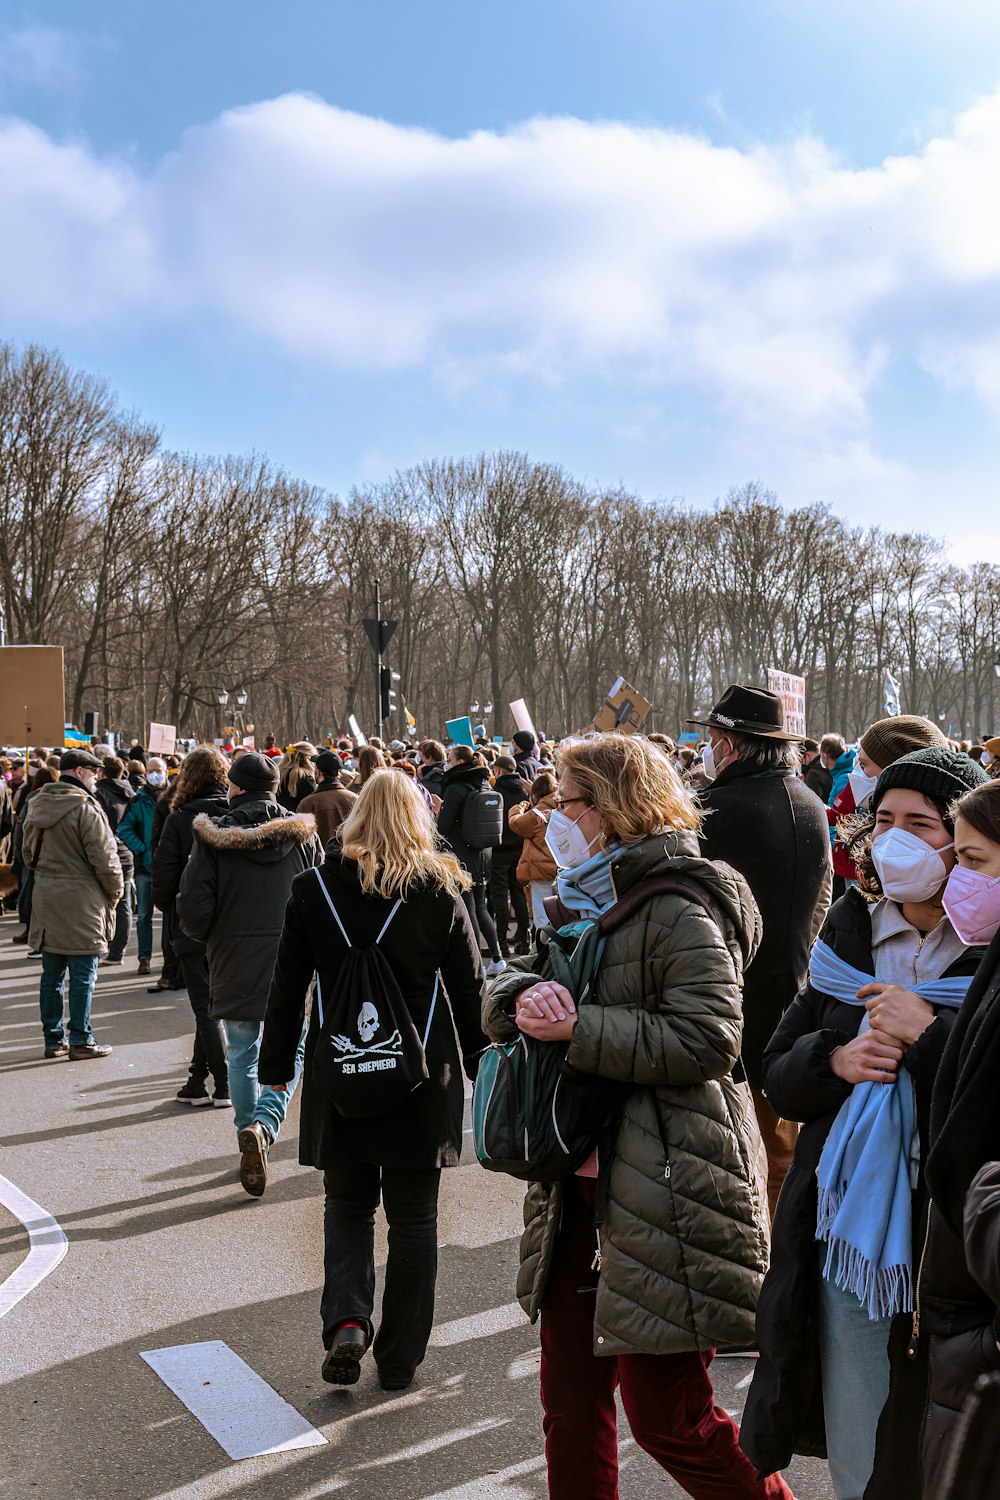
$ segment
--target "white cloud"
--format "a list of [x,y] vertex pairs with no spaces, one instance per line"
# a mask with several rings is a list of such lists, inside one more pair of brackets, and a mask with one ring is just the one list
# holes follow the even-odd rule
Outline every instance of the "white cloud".
[[920,151],[855,171],[807,136],[783,147],[723,148],[695,135],[619,124],[548,118],[456,140],[346,112],[298,94],[230,111],[189,135],[147,176],[13,119],[0,124],[0,187],[6,231],[0,242],[0,314],[6,327],[57,339],[60,327],[184,319],[219,320],[304,360],[355,369],[422,369],[458,390],[464,382],[571,382],[587,371],[661,390],[683,385],[713,402],[723,423],[744,433],[794,431],[797,442],[814,442],[814,468],[881,466],[868,450],[870,394],[896,362],[909,362],[1000,407],[1000,199],[994,189],[1000,138],[1000,92],[981,100]]
[[6,29],[0,32],[0,84],[33,85],[47,87],[61,86],[76,79],[80,68],[79,44],[74,36],[62,29],[42,24],[30,24],[16,29]]

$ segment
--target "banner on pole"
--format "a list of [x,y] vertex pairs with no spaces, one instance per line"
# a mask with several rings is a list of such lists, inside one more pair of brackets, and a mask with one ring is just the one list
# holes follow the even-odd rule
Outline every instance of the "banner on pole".
[[175,725],[150,722],[147,743],[148,753],[152,755],[164,755],[173,754],[175,750],[177,733]]
[[774,669],[768,669],[768,690],[781,698],[783,707],[784,729],[788,734],[805,737],[806,732],[805,681],[803,677]]

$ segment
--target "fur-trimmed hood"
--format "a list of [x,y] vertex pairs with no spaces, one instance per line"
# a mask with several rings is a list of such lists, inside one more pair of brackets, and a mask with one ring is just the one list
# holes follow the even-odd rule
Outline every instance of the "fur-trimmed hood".
[[[212,818],[203,812],[194,819],[193,832],[195,839],[216,853],[236,854],[260,862],[271,862],[283,859],[294,846],[307,844],[316,838],[316,821],[312,814],[289,814],[272,802],[254,804],[254,806],[220,818]],[[251,820],[247,815],[252,812],[258,815]]]

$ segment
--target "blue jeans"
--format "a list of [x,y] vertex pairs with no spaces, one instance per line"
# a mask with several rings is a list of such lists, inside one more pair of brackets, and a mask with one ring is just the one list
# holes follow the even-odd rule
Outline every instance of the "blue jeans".
[[276,1090],[270,1086],[258,1087],[258,1062],[264,1022],[223,1021],[227,1044],[229,1089],[234,1111],[234,1124],[238,1132],[254,1121],[260,1123],[266,1130],[272,1142],[276,1140],[301,1076],[306,1032],[305,1024],[296,1050],[294,1075],[286,1091]]
[[136,929],[139,959],[151,960],[153,947],[152,915],[153,911],[152,886],[152,878],[150,873],[141,872],[137,870],[135,874],[137,905]]
[[67,972],[69,976],[69,1044],[86,1045],[94,1041],[90,1025],[90,1013],[98,966],[98,955],[65,955],[43,951],[39,1003],[46,1048],[58,1046],[66,1040],[63,1021],[64,1001],[63,991]]
[[888,1394],[890,1370],[888,1352],[891,1318],[872,1320],[856,1297],[821,1276],[819,1286],[819,1330],[824,1409],[829,1468],[837,1500],[861,1500],[873,1470],[877,1427]]

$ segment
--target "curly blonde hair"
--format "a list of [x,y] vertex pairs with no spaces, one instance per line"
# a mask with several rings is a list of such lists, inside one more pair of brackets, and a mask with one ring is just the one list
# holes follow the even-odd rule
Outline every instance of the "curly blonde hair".
[[617,732],[561,741],[555,754],[559,776],[570,776],[589,805],[599,813],[608,826],[608,841],[635,842],[667,830],[699,830],[701,812],[662,750],[640,737]]
[[458,896],[473,883],[454,855],[438,848],[434,820],[421,794],[408,777],[384,768],[375,770],[363,786],[352,809],[340,828],[339,835],[343,856],[357,862],[362,890],[367,895],[405,899],[414,884],[436,886]]

